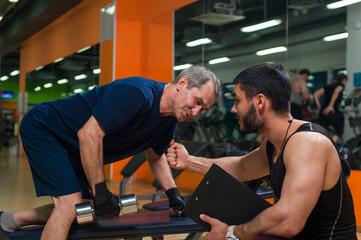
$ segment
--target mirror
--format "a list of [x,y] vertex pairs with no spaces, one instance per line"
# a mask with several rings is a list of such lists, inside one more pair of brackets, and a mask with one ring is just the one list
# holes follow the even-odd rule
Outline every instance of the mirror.
[[99,86],[99,75],[100,71],[99,66],[99,44],[98,44],[82,49],[75,53],[62,59],[57,59],[52,63],[42,67],[39,67],[26,75],[26,91],[28,94],[28,102],[29,108],[42,102],[50,101],[71,96],[78,93],[87,92],[95,86]]

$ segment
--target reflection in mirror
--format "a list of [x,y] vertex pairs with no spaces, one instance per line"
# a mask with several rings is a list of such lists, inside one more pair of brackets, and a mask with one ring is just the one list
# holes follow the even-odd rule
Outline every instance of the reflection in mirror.
[[[309,68],[313,71],[341,68],[345,66],[345,56],[346,40],[342,39],[338,41],[324,42],[324,37],[344,32],[344,27],[346,23],[346,8],[328,9],[327,4],[335,0],[326,0],[322,1],[316,0],[307,1],[291,0],[287,1],[281,0],[200,0],[175,11],[175,31],[174,35],[175,57],[174,62],[176,66],[186,64],[203,64],[215,71],[222,81],[230,81],[240,70],[260,62],[275,61],[282,64],[293,74],[303,68]],[[267,49],[272,49],[272,51],[263,52]],[[267,22],[268,28],[263,27]],[[202,58],[204,53],[204,62]]]
[[[345,32],[346,18],[346,8],[329,9],[326,5],[336,0],[312,0],[308,1],[294,0],[199,0],[175,11],[174,40],[174,76],[178,75],[181,70],[193,65],[203,65],[211,69],[220,78],[223,88],[223,96],[219,99],[218,106],[223,112],[225,117],[230,111],[233,100],[230,87],[233,80],[238,73],[244,69],[261,62],[272,61],[282,64],[290,74],[293,79],[300,69],[307,68],[314,74],[307,82],[311,93],[318,88],[332,81],[334,77],[333,72],[346,68],[346,42],[347,34],[341,34],[342,38],[335,41],[327,41],[327,36],[340,34]],[[210,134],[210,126],[206,129],[204,121],[203,126],[199,127],[194,124],[195,136],[201,136],[196,140],[217,141]],[[217,129],[225,128],[226,123],[220,124],[217,118]],[[233,137],[240,138],[241,137],[233,133]],[[202,123],[201,114],[198,121]],[[317,74],[322,71],[323,75]],[[202,134],[197,134],[198,130]]]
[[26,91],[28,94],[28,99],[29,107],[33,106],[42,102],[50,101],[71,96],[78,93],[83,93],[88,91],[94,87],[99,85],[99,76],[100,72],[99,63],[99,44],[85,48],[84,48],[73,54],[62,59],[58,59],[46,66],[40,67],[26,75]]

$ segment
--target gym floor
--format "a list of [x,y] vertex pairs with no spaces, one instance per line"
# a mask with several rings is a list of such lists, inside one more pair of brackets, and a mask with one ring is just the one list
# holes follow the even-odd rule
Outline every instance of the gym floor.
[[[3,147],[0,152],[0,211],[15,211],[33,208],[52,202],[49,197],[42,197],[38,198],[36,197],[32,180],[30,169],[27,161],[26,156],[16,156],[10,155],[9,149]],[[150,186],[150,183],[142,182],[132,179],[127,184],[126,194],[134,193],[137,195],[150,195],[154,193],[154,187]],[[114,194],[118,194],[119,192],[120,180],[111,180],[108,185]],[[165,240],[179,240],[187,238],[187,234],[179,234],[177,235],[169,235],[165,236]],[[138,201],[140,209],[145,204],[151,202],[151,199],[139,199]],[[184,195],[188,195],[192,192],[180,189],[181,193]],[[357,238],[361,240],[361,233],[358,233]],[[206,238],[204,233],[200,239],[205,240]],[[151,237],[147,237],[143,240],[151,240]]]

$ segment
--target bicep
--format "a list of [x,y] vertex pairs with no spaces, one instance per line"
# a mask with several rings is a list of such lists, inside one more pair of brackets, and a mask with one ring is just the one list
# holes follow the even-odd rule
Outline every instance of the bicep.
[[[295,223],[296,224],[305,224],[306,221],[317,202],[322,190],[325,179],[326,159],[327,154],[324,150],[322,143],[305,138],[296,138],[296,134],[290,142],[284,152],[284,161],[286,169],[286,173],[282,187],[281,197],[279,203],[286,209],[287,209]],[[315,148],[315,144],[317,144],[317,149]]]
[[238,168],[239,169],[238,174],[240,177],[241,181],[246,181],[260,178],[268,175],[269,173],[269,165],[266,152],[266,142],[268,141],[264,141],[259,148],[256,149],[251,152],[243,157],[239,159]]

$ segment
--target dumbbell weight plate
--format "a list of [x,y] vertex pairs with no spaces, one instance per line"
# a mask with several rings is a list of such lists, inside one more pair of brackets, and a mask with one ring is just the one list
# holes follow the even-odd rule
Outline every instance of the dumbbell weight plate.
[[76,212],[76,217],[78,225],[79,224],[83,224],[93,222],[95,218],[94,219],[94,214],[93,209],[90,203],[89,202],[85,203],[77,204],[75,208]]
[[119,200],[120,208],[123,216],[124,215],[132,213],[136,213],[138,211],[138,207],[137,198],[135,194],[128,194],[130,195],[126,195],[120,196]]

